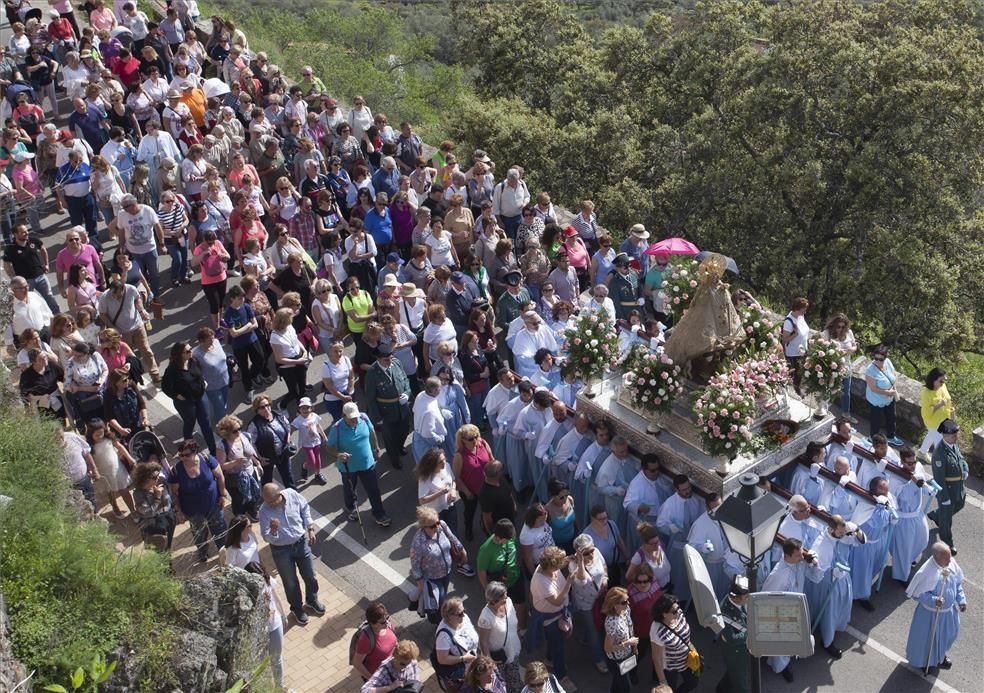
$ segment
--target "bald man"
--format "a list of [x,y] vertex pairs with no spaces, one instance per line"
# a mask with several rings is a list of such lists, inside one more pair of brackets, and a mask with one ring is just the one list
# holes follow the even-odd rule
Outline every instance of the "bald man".
[[906,646],[906,657],[911,665],[919,669],[930,670],[949,669],[953,665],[946,655],[955,642],[960,628],[960,614],[967,610],[967,602],[962,585],[963,573],[945,542],[936,542],[932,548],[932,556],[928,558],[910,582],[906,592],[907,596],[918,601],[913,617]]
[[532,473],[534,477],[536,498],[545,504],[549,498],[547,492],[548,471],[552,460],[558,449],[561,441],[566,434],[571,430],[573,423],[567,415],[567,408],[564,402],[555,399],[551,405],[551,417],[538,436],[532,462]]

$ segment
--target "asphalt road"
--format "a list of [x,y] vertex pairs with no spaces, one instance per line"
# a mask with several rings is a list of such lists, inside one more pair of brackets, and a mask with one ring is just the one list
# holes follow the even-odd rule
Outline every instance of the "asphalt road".
[[[984,690],[984,659],[981,655],[984,636],[984,560],[981,555],[984,517],[980,480],[971,480],[967,506],[957,518],[955,532],[969,608],[963,617],[961,636],[949,656],[955,664],[938,679],[927,679],[907,668],[903,659],[914,603],[905,599],[904,588],[886,576],[880,592],[873,597],[875,613],[855,608],[848,633],[839,634],[835,643],[844,649],[843,659],[833,663],[822,649],[815,656],[795,663],[796,682],[788,684],[763,665],[763,689],[769,691],[802,691],[835,690],[845,693],[872,693],[879,691],[914,693],[931,690],[972,692]],[[394,523],[386,530],[374,524],[366,502],[362,505],[367,547],[357,524],[346,519],[342,509],[340,479],[334,468],[327,469],[328,486],[306,486],[301,489],[319,515],[321,531],[316,549],[324,575],[361,605],[377,598],[387,604],[400,626],[417,639],[425,653],[430,650],[434,629],[406,610],[405,577],[409,571],[409,547],[415,528],[416,483],[409,462],[403,471],[392,470],[385,461],[379,466],[384,504]],[[171,344],[178,339],[192,340],[198,327],[208,324],[206,302],[196,283],[164,292],[165,316],[151,332],[151,343],[163,370]],[[582,691],[602,691],[608,688],[608,677],[598,674],[581,646],[570,642],[568,656],[570,675]],[[150,418],[168,445],[180,438],[181,426],[168,397],[148,389]],[[697,627],[695,643],[708,664],[699,691],[712,691],[723,670],[723,660],[712,642],[710,632]],[[478,579],[454,575],[451,591],[463,597],[469,614],[476,619],[484,603]],[[69,225],[67,215],[49,215],[44,218],[45,236],[52,263]],[[230,396],[230,411],[248,421],[242,386],[236,383]],[[310,368],[311,380],[318,381],[324,356],[317,358]],[[284,392],[279,382],[266,391],[275,398]],[[478,541],[467,544],[470,556],[475,557]],[[161,273],[166,276],[169,260],[161,258]],[[5,26],[0,38],[6,41],[10,30]],[[315,411],[324,414],[324,406],[319,401]],[[300,470],[300,459],[295,459],[295,469]],[[107,254],[115,244],[106,243]],[[648,674],[641,678],[648,685]]]

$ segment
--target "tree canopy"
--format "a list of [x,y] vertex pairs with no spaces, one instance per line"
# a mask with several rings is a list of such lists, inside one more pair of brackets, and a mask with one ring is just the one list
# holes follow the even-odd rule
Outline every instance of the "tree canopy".
[[612,27],[596,42],[583,30],[570,6],[557,0],[531,0],[515,6],[477,2],[452,4],[459,59],[473,79],[478,96],[463,99],[445,122],[459,142],[486,148],[500,162],[523,164],[535,185],[568,205],[587,197],[596,201],[603,223],[619,231],[640,220],[658,235],[681,235],[735,257],[747,282],[779,308],[795,295],[808,295],[822,316],[841,309],[858,322],[868,342],[883,341],[907,353],[950,353],[984,346],[984,291],[979,264],[984,254],[984,215],[979,211],[984,157],[984,55],[976,3],[892,0],[867,4],[843,0],[774,4],[733,0],[702,3],[671,18],[655,13],[643,27]]

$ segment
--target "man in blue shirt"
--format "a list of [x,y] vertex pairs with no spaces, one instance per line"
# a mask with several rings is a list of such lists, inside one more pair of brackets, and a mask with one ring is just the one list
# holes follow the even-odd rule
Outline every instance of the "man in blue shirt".
[[100,151],[106,141],[109,126],[107,114],[96,106],[88,104],[84,99],[78,97],[72,100],[74,109],[68,120],[68,125],[76,134],[87,142],[95,153]]
[[381,192],[385,193],[389,199],[392,199],[400,189],[399,185],[400,175],[396,161],[393,157],[388,156],[382,158],[380,164],[380,168],[376,170],[372,177],[372,182],[373,188],[377,193]]
[[392,521],[383,508],[375,466],[377,458],[381,453],[374,429],[367,415],[361,413],[354,402],[348,402],[343,406],[341,419],[335,422],[327,432],[328,458],[335,457],[337,466],[342,478],[344,507],[348,512],[348,520],[358,521],[355,493],[356,483],[361,482],[369,500],[376,523],[383,527],[388,527]]
[[367,212],[364,219],[365,230],[373,237],[377,247],[377,254],[376,265],[381,267],[385,262],[385,258],[391,248],[393,237],[393,228],[392,221],[388,207],[389,197],[386,192],[378,192],[376,196],[374,207]]
[[[304,603],[318,616],[325,615],[325,608],[318,599],[318,583],[314,568],[311,548],[316,540],[316,529],[312,521],[308,501],[294,489],[285,489],[275,482],[264,484],[262,491],[263,502],[259,511],[260,529],[262,537],[270,544],[273,558],[281,578],[290,607],[300,625],[306,625],[309,619],[304,610]],[[297,570],[305,584],[305,603],[302,602]]]

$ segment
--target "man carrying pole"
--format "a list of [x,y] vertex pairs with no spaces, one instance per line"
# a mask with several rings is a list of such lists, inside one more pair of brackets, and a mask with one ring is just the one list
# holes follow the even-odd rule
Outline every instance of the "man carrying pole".
[[967,603],[962,584],[963,574],[946,543],[940,541],[933,544],[931,557],[927,559],[912,579],[906,591],[907,596],[916,600],[917,604],[909,632],[906,648],[906,657],[911,665],[928,673],[932,670],[951,669],[952,663],[946,655],[959,636],[960,614],[966,610]]

